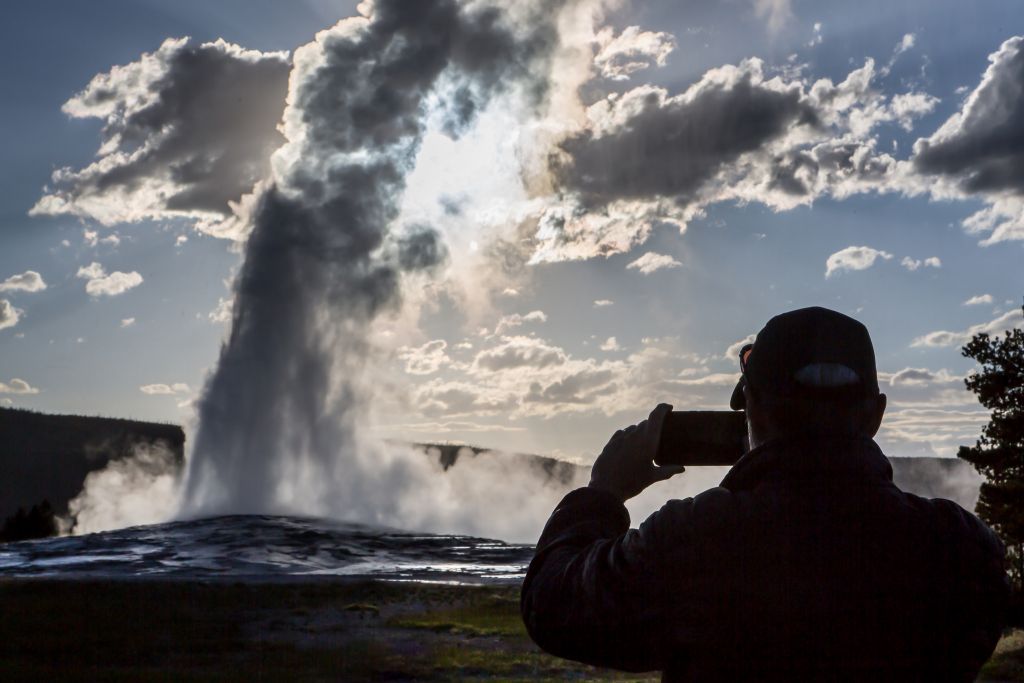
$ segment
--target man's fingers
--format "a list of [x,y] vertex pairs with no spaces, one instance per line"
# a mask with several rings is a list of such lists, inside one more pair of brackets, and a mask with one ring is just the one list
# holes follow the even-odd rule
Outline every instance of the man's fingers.
[[671,404],[661,403],[654,408],[645,422],[645,435],[646,447],[649,456],[652,460],[656,455],[660,446],[661,435],[663,430],[665,421],[672,410]]
[[685,471],[685,467],[681,465],[666,465],[664,466],[656,467],[654,473],[656,478],[655,481],[662,481],[670,478]]
[[660,403],[653,409],[648,418],[648,422],[649,422],[659,427],[666,417],[668,413],[672,412],[673,406],[665,403]]

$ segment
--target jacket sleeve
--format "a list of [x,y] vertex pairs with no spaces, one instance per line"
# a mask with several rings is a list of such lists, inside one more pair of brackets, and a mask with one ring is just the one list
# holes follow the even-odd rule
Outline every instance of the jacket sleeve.
[[954,617],[952,621],[960,631],[952,641],[950,654],[953,660],[962,663],[970,678],[976,674],[992,654],[1001,636],[1007,615],[1006,611],[1010,595],[1010,586],[1006,568],[1005,547],[996,534],[978,518],[950,501],[935,499],[946,520],[947,565],[957,589],[956,599],[951,601]]
[[554,655],[595,665],[636,672],[663,669],[669,655],[677,661],[682,653],[670,650],[672,624],[664,583],[655,564],[659,542],[657,530],[671,517],[678,523],[679,506],[685,507],[693,501],[672,501],[675,509],[656,512],[638,529],[629,529],[629,515],[624,505],[606,492],[584,488],[569,493],[556,508],[542,534],[522,588],[521,611],[529,634],[540,647]]

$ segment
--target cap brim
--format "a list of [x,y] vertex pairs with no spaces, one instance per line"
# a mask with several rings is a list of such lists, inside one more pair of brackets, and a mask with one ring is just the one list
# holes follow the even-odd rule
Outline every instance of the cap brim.
[[741,377],[733,391],[730,401],[730,406],[732,410],[737,411],[745,410],[745,397],[743,391],[746,381],[745,375]]

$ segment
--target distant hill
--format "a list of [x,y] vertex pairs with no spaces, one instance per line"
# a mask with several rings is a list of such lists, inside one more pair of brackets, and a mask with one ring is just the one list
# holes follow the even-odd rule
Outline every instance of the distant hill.
[[456,465],[460,458],[474,458],[481,455],[493,457],[497,456],[520,462],[523,467],[533,468],[545,479],[567,485],[572,482],[581,466],[565,461],[549,457],[530,454],[511,453],[470,445],[446,443],[413,443],[414,447],[422,449],[429,455],[437,458],[445,471]]
[[[973,512],[983,478],[966,462],[957,458],[929,457],[888,457],[893,469],[894,483],[902,490],[928,498],[945,498],[956,502],[966,509]],[[589,467],[543,456],[524,454],[505,453],[483,447],[457,444],[417,443],[415,446],[438,458],[445,470],[455,465],[461,457],[496,457],[511,458],[521,461],[525,466],[532,467],[547,478],[566,485],[574,481],[586,481],[585,477],[579,477],[583,470],[589,471]]]
[[0,524],[20,508],[29,509],[47,499],[57,515],[67,514],[69,501],[81,492],[85,478],[90,472],[104,468],[112,460],[132,457],[134,446],[162,442],[174,453],[176,468],[183,468],[185,434],[180,426],[112,418],[45,414],[22,409],[0,408]]

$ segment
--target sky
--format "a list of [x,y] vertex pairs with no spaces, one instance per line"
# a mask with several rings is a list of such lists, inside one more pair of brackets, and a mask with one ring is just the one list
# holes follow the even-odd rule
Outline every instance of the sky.
[[[614,430],[641,419],[660,401],[682,409],[725,409],[738,372],[737,347],[776,313],[809,305],[832,307],[865,322],[871,333],[889,409],[879,440],[889,455],[949,455],[975,440],[987,415],[962,385],[973,364],[959,350],[973,332],[1020,327],[1024,277],[1024,10],[1015,0],[844,3],[771,0],[577,3],[585,9],[557,21],[559,55],[507,79],[544,85],[543,93],[493,86],[480,74],[460,92],[458,78],[441,79],[422,107],[427,132],[409,154],[394,234],[413,239],[420,224],[439,237],[437,265],[402,267],[400,298],[367,321],[373,431],[389,439],[463,442],[590,461]],[[0,133],[6,161],[0,173],[0,403],[50,412],[108,415],[195,425],[197,403],[231,327],[231,308],[258,187],[294,178],[302,161],[275,152],[301,128],[282,121],[297,50],[341,19],[358,14],[355,1],[74,1],[11,4],[0,32]],[[452,101],[478,107],[466,116]]]

